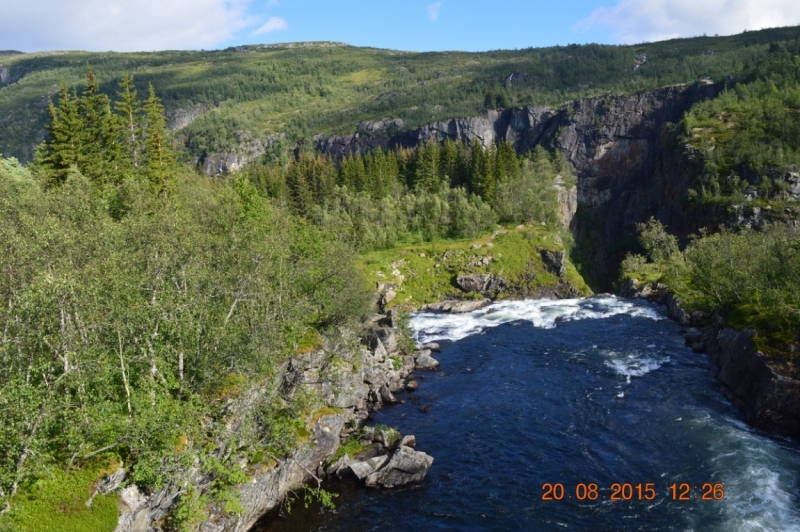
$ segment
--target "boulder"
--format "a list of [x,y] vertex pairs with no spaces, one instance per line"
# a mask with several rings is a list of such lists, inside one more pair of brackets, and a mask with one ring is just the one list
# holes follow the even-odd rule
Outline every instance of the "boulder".
[[389,303],[394,300],[396,296],[396,292],[392,290],[388,290],[381,296],[380,303],[382,307],[384,307]]
[[456,284],[459,289],[467,293],[485,293],[502,289],[505,285],[503,280],[494,276],[493,274],[462,274],[457,276],[456,280]]
[[400,443],[400,446],[406,446],[411,448],[415,448],[416,447],[416,443],[415,436],[413,435],[407,435],[402,438],[402,439]]
[[348,466],[350,470],[359,480],[364,480],[367,478],[382,466],[389,460],[388,456],[377,456],[368,460],[364,461],[350,463]]
[[400,439],[400,433],[394,428],[382,426],[376,427],[372,437],[372,441],[381,445],[387,449],[391,449]]
[[423,348],[432,351],[439,352],[441,351],[440,344],[431,342],[426,344],[422,346]]
[[373,350],[373,355],[378,362],[384,361],[388,354],[383,344],[380,340],[376,338],[375,341],[375,346]]
[[373,325],[367,329],[365,338],[371,350],[378,356],[384,356],[392,353],[398,350],[398,340],[396,331],[393,327]]
[[343,472],[347,470],[354,461],[346,452],[345,455],[340,458],[335,462],[327,467],[325,471],[328,476],[341,476]]
[[422,370],[434,370],[438,369],[439,365],[438,361],[432,357],[429,350],[422,350],[415,358],[415,368]]
[[474,311],[490,305],[493,302],[489,299],[484,299],[477,301],[466,301],[450,300],[442,302],[432,303],[424,305],[420,310],[425,311],[452,313],[466,313]]
[[383,384],[379,389],[378,393],[383,404],[394,404],[398,402],[387,385]]
[[373,472],[366,477],[365,485],[374,488],[378,487],[391,488],[423,480],[433,462],[433,458],[423,452],[417,451],[410,447],[401,445],[383,467]]
[[559,277],[565,276],[566,271],[566,254],[564,250],[558,251],[543,249],[539,249],[540,254],[546,270],[550,273]]

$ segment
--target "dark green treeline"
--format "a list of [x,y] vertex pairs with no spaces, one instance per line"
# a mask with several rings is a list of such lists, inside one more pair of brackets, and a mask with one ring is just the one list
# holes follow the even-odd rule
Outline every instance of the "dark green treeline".
[[534,222],[555,225],[557,206],[555,180],[560,174],[564,186],[573,186],[574,178],[568,165],[559,153],[550,154],[540,147],[525,156],[518,155],[509,143],[500,143],[484,148],[477,140],[469,144],[447,140],[442,143],[431,141],[415,148],[405,148],[392,151],[378,150],[362,155],[355,154],[345,157],[337,166],[330,156],[309,152],[300,153],[285,164],[256,164],[246,170],[248,177],[258,188],[297,215],[324,227],[334,228],[360,249],[386,248],[406,239],[429,240],[442,237],[471,237],[494,226],[497,222],[508,223]]

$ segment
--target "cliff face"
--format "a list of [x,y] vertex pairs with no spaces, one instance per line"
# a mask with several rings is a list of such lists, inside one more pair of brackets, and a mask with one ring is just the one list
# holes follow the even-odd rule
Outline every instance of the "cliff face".
[[704,340],[713,361],[720,367],[719,380],[727,397],[744,412],[748,423],[765,430],[800,439],[800,381],[777,372],[772,367],[766,357],[755,349],[749,332],[730,329],[723,329],[715,334],[707,334]]
[[[351,136],[315,137],[315,148],[339,159],[350,153],[364,153],[377,147],[412,147],[428,141],[449,139],[470,142],[477,139],[484,147],[499,140],[511,142],[521,154],[539,145],[561,151],[572,165],[577,176],[577,216],[570,221],[577,242],[584,275],[599,289],[608,290],[616,275],[621,258],[634,245],[636,224],[654,216],[659,219],[674,233],[683,238],[705,226],[718,223],[720,217],[713,210],[695,211],[685,203],[690,180],[701,168],[680,146],[672,146],[669,137],[669,124],[676,124],[695,102],[716,96],[720,89],[712,84],[666,88],[635,95],[586,99],[560,108],[528,107],[491,111],[482,117],[462,118],[433,123],[415,130],[391,135],[386,127],[362,127]],[[575,200],[566,195],[561,201],[574,209]]]

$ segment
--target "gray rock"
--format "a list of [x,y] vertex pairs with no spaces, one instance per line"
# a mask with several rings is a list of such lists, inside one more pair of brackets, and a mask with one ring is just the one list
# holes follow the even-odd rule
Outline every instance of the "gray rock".
[[456,281],[458,288],[467,293],[483,293],[502,289],[504,285],[504,280],[495,277],[493,274],[464,274],[457,276]]
[[121,466],[113,473],[102,479],[95,488],[89,498],[84,504],[88,507],[92,507],[94,497],[99,494],[102,495],[106,495],[118,489],[127,476],[125,469]]
[[363,480],[376,471],[390,459],[385,455],[383,456],[378,456],[365,461],[355,462],[350,463],[348,467],[359,480]]
[[426,344],[421,347],[425,349],[432,351],[439,352],[441,351],[440,344],[431,342]]
[[394,404],[398,402],[387,385],[383,384],[380,388],[378,392],[382,402],[385,404]]
[[415,436],[413,435],[407,435],[402,438],[402,439],[400,443],[400,446],[404,446],[412,448],[416,448],[416,443]]
[[685,311],[682,306],[680,299],[675,296],[671,293],[669,293],[666,298],[666,304],[669,316],[671,317],[683,325],[688,325],[690,322],[689,316]]
[[543,249],[539,249],[540,254],[545,267],[548,272],[559,277],[565,276],[566,271],[566,255],[564,251],[558,251]]
[[431,356],[429,350],[425,350],[418,355],[415,359],[415,368],[422,370],[436,370],[439,366],[439,362]]
[[365,368],[363,374],[363,381],[368,384],[380,386],[387,382],[387,377],[384,372],[378,369],[374,368]]
[[430,311],[452,313],[466,313],[478,310],[491,304],[491,300],[487,298],[479,301],[468,301],[450,300],[442,302],[432,303],[424,305],[420,310],[425,311]]
[[388,449],[392,448],[400,439],[400,434],[396,429],[389,427],[380,427],[375,430],[372,440],[373,442],[378,443]]
[[398,350],[398,340],[396,331],[392,328],[380,328],[376,330],[377,339],[378,338],[384,346],[386,352],[390,354]]
[[718,378],[727,397],[744,412],[747,422],[759,428],[800,439],[800,380],[777,373],[769,363],[767,358],[755,349],[752,340],[752,332],[727,329],[720,330],[716,337],[709,337],[707,350],[713,360],[720,368]]
[[378,362],[384,361],[388,354],[383,344],[380,340],[376,338],[375,341],[375,346],[373,351],[373,355]]
[[424,479],[433,462],[433,458],[423,452],[417,451],[407,446],[400,446],[385,465],[379,470],[372,473],[366,477],[365,485],[373,488],[377,487],[392,488],[414,482],[418,482]]
[[394,300],[396,296],[396,292],[392,290],[387,290],[381,297],[380,303],[382,307],[384,307],[389,303]]
[[334,476],[332,475],[340,476],[343,472],[349,468],[350,464],[355,461],[346,453],[334,463],[328,466],[325,472],[329,476]]

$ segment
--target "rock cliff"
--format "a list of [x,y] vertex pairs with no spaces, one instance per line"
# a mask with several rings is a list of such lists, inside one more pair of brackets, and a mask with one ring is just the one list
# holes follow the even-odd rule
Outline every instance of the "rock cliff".
[[713,360],[720,368],[718,378],[727,397],[744,412],[747,422],[761,429],[800,439],[800,381],[775,370],[771,360],[755,348],[749,332],[726,328],[716,331],[707,331],[704,335],[705,348]]
[[391,135],[391,127],[363,125],[350,136],[315,137],[315,149],[339,159],[350,153],[362,154],[377,147],[412,147],[428,141],[449,139],[470,142],[477,140],[485,146],[497,141],[508,141],[522,154],[538,145],[561,151],[571,164],[578,178],[576,191],[560,191],[561,218],[573,228],[586,274],[597,288],[607,290],[616,276],[619,262],[635,241],[635,224],[655,216],[683,239],[703,226],[719,223],[720,215],[712,210],[687,210],[686,200],[690,179],[700,171],[699,162],[670,138],[671,124],[676,124],[694,103],[717,95],[721,86],[697,84],[660,89],[627,96],[609,96],[577,101],[557,109],[537,106],[488,111],[484,116],[454,119],[433,123],[417,129]]

